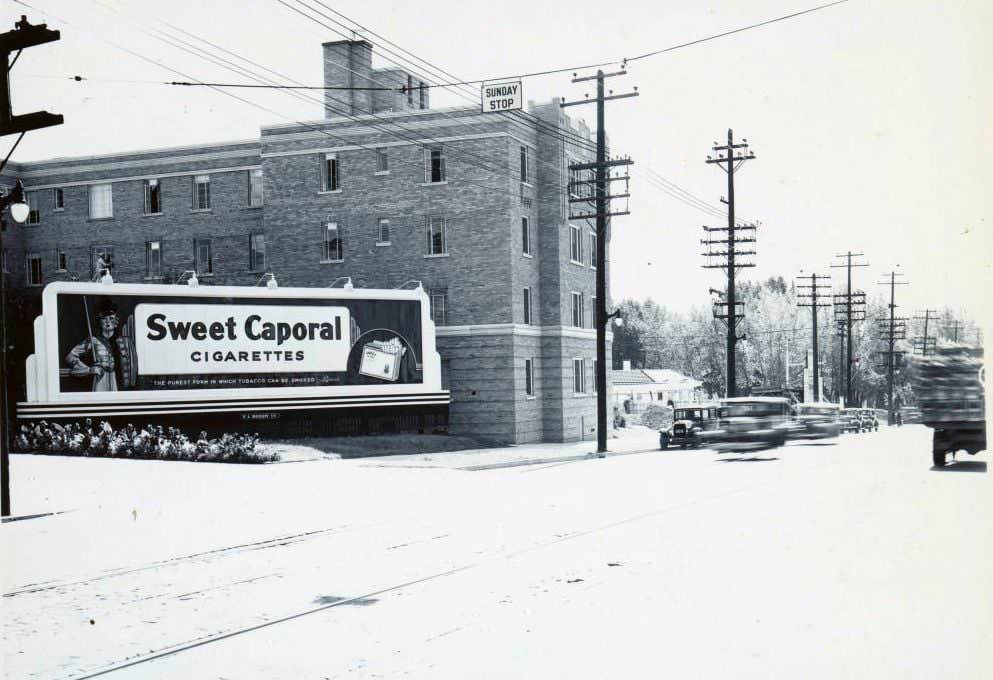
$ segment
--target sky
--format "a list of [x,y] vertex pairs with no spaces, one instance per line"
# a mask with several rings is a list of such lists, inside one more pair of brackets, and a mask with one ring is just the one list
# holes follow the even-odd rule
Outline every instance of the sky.
[[[629,63],[627,75],[607,81],[616,94],[638,88],[639,96],[607,103],[607,128],[613,151],[634,159],[629,216],[615,218],[610,251],[613,299],[650,297],[677,310],[708,303],[710,287],[723,288],[722,272],[702,268],[701,225],[722,226],[727,220],[676,199],[653,174],[717,208],[727,192],[724,172],[704,162],[714,141],[726,139],[728,127],[749,141],[756,157],[735,174],[736,213],[759,223],[756,268],[744,271],[743,278],[830,273],[841,286],[843,270],[830,268],[839,252],[861,252],[870,266],[855,271],[855,286],[875,295],[888,292],[876,284],[895,269],[911,284],[898,289],[899,314],[946,306],[989,321],[993,292],[993,218],[990,207],[993,141],[993,4],[986,0],[851,0],[816,12]],[[298,97],[282,92],[216,90],[162,85],[162,81],[249,82],[189,49],[202,45],[234,62],[240,57],[302,84],[322,83],[321,42],[352,37],[333,21],[365,27],[357,32],[375,44],[374,67],[390,66],[381,37],[459,78],[475,80],[621,60],[817,6],[826,0],[756,0],[707,4],[698,0],[533,2],[265,0],[227,1],[3,0],[0,22],[10,27],[19,14],[62,31],[61,41],[24,51],[10,76],[15,113],[45,109],[65,115],[65,125],[28,133],[11,158],[24,161],[257,138],[260,126],[321,118],[320,94]],[[577,99],[592,91],[587,83],[573,84],[570,71],[523,79],[526,100]],[[471,104],[462,92],[432,90],[432,107]],[[569,113],[593,120],[593,106],[570,108]],[[14,138],[7,137],[0,147],[5,155]]]

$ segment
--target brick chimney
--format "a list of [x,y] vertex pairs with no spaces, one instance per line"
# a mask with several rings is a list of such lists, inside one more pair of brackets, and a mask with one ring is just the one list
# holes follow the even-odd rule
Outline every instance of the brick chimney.
[[[372,87],[372,44],[363,40],[343,40],[323,43],[324,77],[324,87]],[[325,90],[325,117],[330,118],[348,115],[364,115],[373,113],[373,91],[369,90]]]

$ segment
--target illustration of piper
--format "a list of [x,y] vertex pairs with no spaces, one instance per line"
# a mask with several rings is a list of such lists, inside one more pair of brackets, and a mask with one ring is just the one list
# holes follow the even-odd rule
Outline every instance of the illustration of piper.
[[92,392],[115,391],[134,387],[137,373],[133,326],[133,317],[129,317],[122,331],[117,306],[109,300],[103,300],[97,305],[96,313],[100,326],[99,334],[94,334],[90,318],[88,306],[84,297],[84,307],[89,335],[74,346],[66,357],[70,375],[77,377],[93,376]]

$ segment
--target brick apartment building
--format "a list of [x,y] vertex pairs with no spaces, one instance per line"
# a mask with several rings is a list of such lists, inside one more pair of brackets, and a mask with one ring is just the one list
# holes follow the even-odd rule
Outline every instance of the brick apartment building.
[[[570,121],[556,101],[530,107],[528,114],[482,114],[478,108],[429,109],[429,89],[414,75],[398,69],[372,69],[372,46],[364,41],[341,41],[324,44],[325,86],[404,86],[399,90],[326,90],[324,120],[262,127],[257,140],[8,164],[0,185],[22,178],[33,210],[27,223],[4,230],[4,258],[17,328],[37,312],[42,286],[55,280],[92,278],[99,257],[110,254],[115,281],[173,283],[195,271],[201,285],[255,285],[269,271],[282,286],[326,287],[350,278],[356,287],[391,288],[419,283],[430,293],[445,386],[451,390],[450,430],[511,442],[566,441],[595,436],[594,224],[569,220],[569,196],[587,191],[568,170],[569,163],[590,161],[589,130]],[[21,372],[31,339],[16,331],[10,372]]]

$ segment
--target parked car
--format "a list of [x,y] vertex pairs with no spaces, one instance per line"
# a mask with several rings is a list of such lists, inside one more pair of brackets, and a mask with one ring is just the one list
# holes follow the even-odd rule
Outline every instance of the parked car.
[[698,448],[705,444],[709,432],[717,429],[717,407],[713,406],[674,407],[673,416],[673,423],[671,428],[663,428],[660,432],[660,449],[666,449],[670,446],[679,446],[683,448]]
[[862,428],[861,417],[861,409],[855,408],[846,408],[841,410],[840,421],[840,429],[842,433],[849,432],[861,432]]
[[805,439],[816,439],[834,437],[838,436],[841,428],[841,410],[838,404],[820,402],[816,403],[800,403],[795,406],[796,421],[801,427],[792,435],[796,438]]
[[878,431],[879,423],[874,409],[869,408],[861,409],[861,423],[862,431],[868,432],[871,431]]
[[800,428],[791,418],[790,402],[787,398],[777,397],[740,397],[724,399],[719,402],[717,428],[707,433],[707,441],[721,448],[735,449],[742,448],[767,448],[781,445]]

